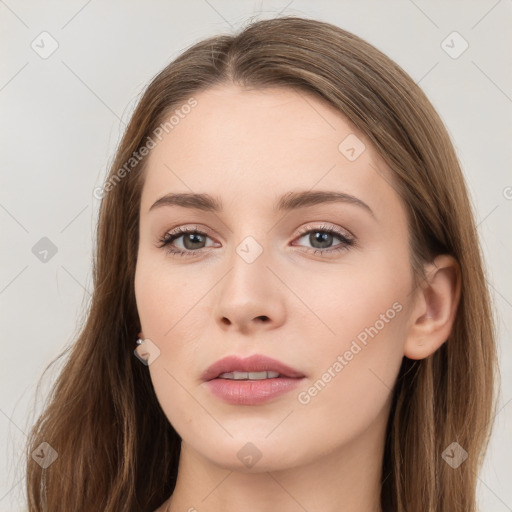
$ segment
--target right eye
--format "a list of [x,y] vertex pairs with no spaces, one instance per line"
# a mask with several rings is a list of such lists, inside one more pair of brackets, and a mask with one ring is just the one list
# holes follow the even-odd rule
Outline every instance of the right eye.
[[[204,244],[207,238],[209,238],[207,234],[195,228],[184,228],[180,227],[164,235],[160,240],[159,248],[166,248],[167,253],[175,254],[183,256],[188,255],[192,255],[198,252],[206,246],[198,247],[196,246],[199,245]],[[182,242],[183,248],[176,247],[172,243],[182,238],[183,238]]]

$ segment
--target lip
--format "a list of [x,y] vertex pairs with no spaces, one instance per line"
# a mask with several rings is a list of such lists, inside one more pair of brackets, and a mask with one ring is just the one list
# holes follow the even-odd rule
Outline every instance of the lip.
[[245,358],[233,355],[222,358],[210,366],[201,376],[202,380],[207,381],[215,379],[221,374],[235,371],[248,372],[252,372],[271,371],[278,372],[281,376],[291,378],[300,378],[305,376],[301,372],[275,359],[260,354],[256,354]]
[[[213,364],[203,373],[202,377],[207,388],[218,398],[227,403],[238,405],[255,405],[264,403],[292,390],[300,384],[305,376],[300,372],[281,362],[263,355],[253,355],[246,358],[241,358],[237,356],[229,356],[222,359]],[[232,380],[217,377],[223,373],[228,373],[235,371],[251,372],[266,371],[272,371],[280,373],[280,377],[261,380]]]

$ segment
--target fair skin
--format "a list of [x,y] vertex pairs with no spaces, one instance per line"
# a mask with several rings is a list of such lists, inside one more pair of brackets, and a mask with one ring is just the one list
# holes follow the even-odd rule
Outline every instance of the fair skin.
[[[318,98],[288,89],[247,89],[223,84],[194,95],[198,103],[150,153],[141,200],[139,244],[135,288],[142,338],[150,340],[161,352],[148,367],[160,406],[183,441],[175,493],[157,510],[222,512],[249,510],[379,512],[380,486],[385,430],[391,402],[391,391],[404,356],[414,359],[427,358],[450,336],[460,291],[457,263],[445,254],[426,267],[429,280],[418,289],[413,286],[409,254],[406,211],[391,183],[392,175],[369,142],[338,111]],[[300,370],[305,376],[299,388],[261,405],[237,405],[224,403],[211,393],[199,376],[211,364],[229,354],[265,354]],[[335,191],[353,195],[372,209],[348,202],[327,202],[282,212],[272,210],[279,197],[293,191]],[[170,193],[206,193],[222,201],[222,211],[214,212],[174,205],[149,209],[156,200]],[[180,225],[208,234],[185,245],[187,234],[172,241],[173,248],[189,252],[191,256],[170,255],[158,240]],[[352,162],[340,151],[338,145],[352,132],[367,148]],[[253,237],[263,252],[250,264],[235,250],[246,237]],[[236,454],[250,441],[262,457],[250,468]],[[357,336],[371,327],[378,332],[354,355],[347,354]],[[344,241],[336,234],[329,236],[326,227],[356,239],[357,244],[333,253]],[[331,368],[321,392],[308,391]],[[339,355],[344,359],[342,370],[332,370]]]

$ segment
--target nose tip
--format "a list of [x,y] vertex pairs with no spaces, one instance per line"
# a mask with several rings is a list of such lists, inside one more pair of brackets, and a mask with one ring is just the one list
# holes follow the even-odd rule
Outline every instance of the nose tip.
[[254,329],[273,329],[281,326],[286,317],[284,296],[280,280],[275,279],[275,272],[269,269],[264,259],[265,255],[261,255],[254,263],[248,264],[236,255],[236,262],[231,262],[232,266],[224,276],[217,290],[214,307],[216,320],[223,329],[235,329],[241,332],[249,333]]
[[[270,319],[268,316],[264,315],[261,315],[254,318],[255,321],[259,321],[262,323],[267,323],[271,320]],[[232,322],[227,318],[223,316],[222,321],[223,323],[227,325],[231,325]]]

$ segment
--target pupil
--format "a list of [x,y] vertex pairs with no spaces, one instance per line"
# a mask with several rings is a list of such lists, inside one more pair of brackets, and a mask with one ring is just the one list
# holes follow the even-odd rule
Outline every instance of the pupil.
[[323,232],[315,232],[310,234],[310,241],[314,247],[314,243],[319,242],[322,246],[317,248],[325,248],[329,246],[332,241],[332,239],[333,235],[329,233]]
[[193,245],[189,245],[195,242],[199,241],[200,244],[201,242],[202,235],[195,233],[191,233],[184,237],[184,245],[186,249],[192,249],[197,248],[197,247]]

